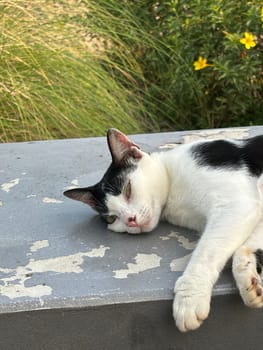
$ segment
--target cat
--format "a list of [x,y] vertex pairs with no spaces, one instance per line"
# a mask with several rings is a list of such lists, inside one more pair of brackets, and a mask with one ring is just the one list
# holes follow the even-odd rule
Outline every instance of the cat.
[[126,232],[133,234],[152,231],[161,219],[172,223],[202,232],[201,237],[182,276],[177,280],[174,290],[173,315],[178,329],[183,332],[198,328],[209,314],[212,289],[228,259],[233,256],[232,268],[234,277],[241,296],[246,305],[257,308],[263,306],[263,289],[260,276],[263,259],[263,134],[244,140],[203,140],[181,145],[171,150],[149,154],[144,152],[125,135],[116,129],[108,129],[107,139],[112,161],[102,179],[93,186],[68,190],[64,192],[67,197],[84,202],[96,210],[107,223],[108,229],[118,232]]

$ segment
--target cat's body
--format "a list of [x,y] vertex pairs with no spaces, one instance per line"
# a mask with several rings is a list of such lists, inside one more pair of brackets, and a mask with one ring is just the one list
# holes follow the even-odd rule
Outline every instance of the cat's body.
[[242,298],[247,305],[260,308],[263,304],[263,294],[260,277],[258,272],[263,260],[263,135],[243,141],[220,140],[214,141],[200,141],[191,144],[181,145],[167,152],[159,152],[148,155],[118,130],[110,129],[108,133],[108,143],[112,157],[112,163],[100,182],[91,187],[66,191],[67,196],[90,205],[108,222],[108,229],[119,232],[127,232],[136,234],[153,230],[161,219],[202,232],[201,238],[184,273],[176,282],[173,312],[178,328],[182,331],[198,328],[209,312],[212,288],[226,262],[233,255],[233,273]]

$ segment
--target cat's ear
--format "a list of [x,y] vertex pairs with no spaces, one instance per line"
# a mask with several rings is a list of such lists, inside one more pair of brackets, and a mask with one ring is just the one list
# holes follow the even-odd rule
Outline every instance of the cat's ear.
[[96,198],[95,197],[92,192],[92,187],[87,187],[85,188],[77,188],[68,190],[63,193],[65,196],[71,199],[80,201],[90,206],[94,209],[96,210],[97,202]]
[[112,128],[108,130],[107,137],[108,144],[111,154],[113,163],[118,164],[122,163],[123,161],[130,157],[134,159],[138,159],[142,158],[143,154],[139,146],[134,143],[125,135],[118,130],[113,128]]

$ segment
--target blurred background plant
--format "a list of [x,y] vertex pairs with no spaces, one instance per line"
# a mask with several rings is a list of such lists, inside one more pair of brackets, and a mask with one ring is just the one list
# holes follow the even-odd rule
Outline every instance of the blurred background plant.
[[[33,1],[17,0],[15,1],[0,1],[0,141],[23,141],[28,140],[88,136],[104,134],[106,129],[112,125],[120,129],[124,127],[128,133],[139,132],[143,129],[144,123],[139,110],[145,108],[137,104],[132,105],[129,93],[110,73],[105,65],[108,60],[109,64],[111,59],[106,50],[107,46],[103,38],[94,38],[88,28],[87,14],[88,10],[86,5],[80,1],[55,1],[37,0]],[[134,71],[138,68],[135,60],[128,62]]]
[[178,0],[156,2],[147,0],[67,0],[0,1],[0,142],[40,139],[104,135],[107,128],[113,126],[130,133],[263,124],[262,90],[263,77],[262,60],[263,39],[262,30],[262,1]]

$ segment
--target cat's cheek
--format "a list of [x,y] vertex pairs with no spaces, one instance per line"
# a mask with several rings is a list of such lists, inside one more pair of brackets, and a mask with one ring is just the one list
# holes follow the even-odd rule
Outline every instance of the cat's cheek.
[[146,225],[142,228],[142,232],[150,232],[152,231],[157,227],[158,223],[159,222],[152,222]]
[[142,231],[145,232],[149,232],[155,229],[159,223],[161,214],[161,208],[159,208],[155,205],[152,205],[153,210],[152,211],[150,215],[149,219],[143,226]]
[[141,231],[144,232],[150,232],[154,230],[157,226],[159,222],[159,215],[155,216],[153,216],[148,222],[144,223],[141,227]]

